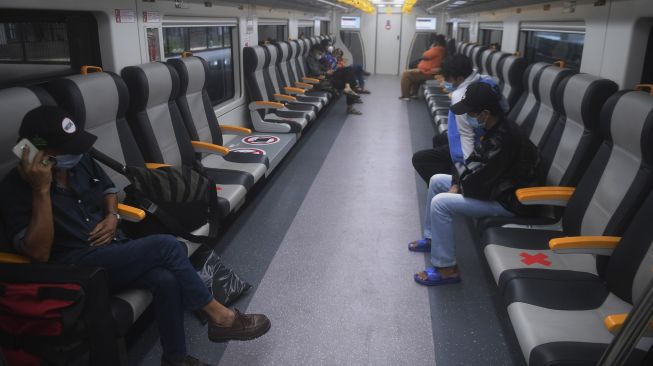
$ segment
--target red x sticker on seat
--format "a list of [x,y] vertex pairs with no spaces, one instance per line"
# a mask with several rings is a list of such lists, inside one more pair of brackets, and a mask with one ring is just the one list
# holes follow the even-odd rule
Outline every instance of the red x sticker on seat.
[[521,252],[520,255],[522,258],[522,262],[527,265],[540,264],[548,267],[551,266],[551,262],[547,260],[548,256],[546,254],[542,253],[538,253],[534,255],[525,252]]

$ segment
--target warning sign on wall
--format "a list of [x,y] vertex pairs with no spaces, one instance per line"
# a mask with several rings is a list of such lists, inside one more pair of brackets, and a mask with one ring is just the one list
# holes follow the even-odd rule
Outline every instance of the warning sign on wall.
[[161,16],[160,12],[152,11],[144,11],[143,14],[143,22],[146,23],[160,23],[161,21]]
[[278,143],[280,141],[279,137],[266,135],[257,135],[255,136],[249,136],[242,139],[242,142],[246,144],[253,145],[269,145]]
[[115,19],[116,23],[135,23],[136,21],[136,14],[135,10],[131,9],[115,9]]

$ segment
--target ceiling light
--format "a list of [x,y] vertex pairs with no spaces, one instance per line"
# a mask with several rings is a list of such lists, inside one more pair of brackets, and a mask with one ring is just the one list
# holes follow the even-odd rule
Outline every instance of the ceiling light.
[[432,6],[427,9],[427,12],[429,12],[434,9],[438,7],[446,4],[450,2],[452,0],[445,0]]
[[323,0],[315,0],[318,2],[323,4],[328,5],[339,8],[345,10],[347,10],[347,8],[341,5],[333,3],[329,1]]

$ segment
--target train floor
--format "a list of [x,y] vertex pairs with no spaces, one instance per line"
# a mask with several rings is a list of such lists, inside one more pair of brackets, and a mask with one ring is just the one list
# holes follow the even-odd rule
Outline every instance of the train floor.
[[[234,305],[242,311],[266,313],[273,325],[268,334],[254,341],[214,344],[207,339],[206,330],[190,313],[185,319],[188,353],[215,365],[472,365],[523,365],[524,361],[488,268],[477,245],[470,221],[456,220],[457,253],[463,281],[459,284],[432,288],[424,287],[413,282],[413,274],[428,265],[428,255],[407,252],[407,243],[420,237],[426,186],[411,167],[411,156],[414,151],[430,147],[433,128],[423,100],[399,101],[399,77],[375,75],[369,78],[367,87],[373,94],[363,96],[364,103],[357,105],[364,115],[345,115],[344,97],[322,115],[257,194],[239,213],[215,248],[226,263],[254,287]],[[161,352],[156,327],[151,315],[145,315],[129,341],[130,365],[159,365]]]

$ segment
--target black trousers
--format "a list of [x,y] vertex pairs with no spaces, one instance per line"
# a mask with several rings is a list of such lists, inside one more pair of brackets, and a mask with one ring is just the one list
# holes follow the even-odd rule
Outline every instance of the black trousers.
[[428,186],[431,177],[436,174],[452,174],[453,166],[449,149],[448,139],[446,133],[437,135],[433,139],[433,148],[419,151],[415,153],[412,158],[412,163],[416,171]]

